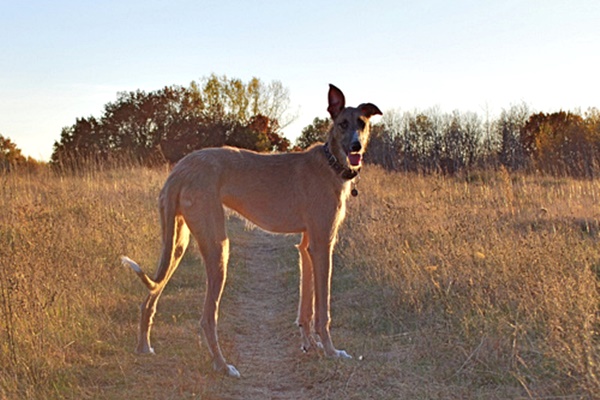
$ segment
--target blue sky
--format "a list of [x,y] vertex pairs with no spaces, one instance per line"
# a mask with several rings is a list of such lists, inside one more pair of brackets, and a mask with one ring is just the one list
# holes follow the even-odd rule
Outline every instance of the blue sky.
[[72,0],[1,2],[0,7],[0,134],[10,138],[27,155],[40,159],[48,159],[63,127],[72,125],[78,117],[101,116],[104,104],[116,100],[116,92],[139,89],[150,91],[169,85],[187,85],[213,73],[248,80],[255,76],[266,82],[278,80],[291,91],[291,112],[299,114],[297,120],[283,131],[293,141],[315,116],[326,117],[327,84],[332,82],[344,91],[349,106],[368,101],[376,104],[384,111],[425,109],[436,106],[443,111],[469,111],[494,114],[523,101],[536,111],[576,110],[600,105],[600,2],[596,0],[453,1],[449,0],[328,1],[164,1],[144,0],[92,1]]

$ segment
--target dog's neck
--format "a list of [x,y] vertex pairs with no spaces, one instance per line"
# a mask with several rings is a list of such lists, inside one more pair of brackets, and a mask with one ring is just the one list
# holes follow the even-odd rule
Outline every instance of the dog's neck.
[[337,173],[345,180],[350,180],[356,177],[359,173],[360,168],[356,169],[351,169],[347,167],[340,163],[336,157],[331,152],[329,148],[329,144],[328,142],[323,145],[323,149],[329,164],[333,169]]

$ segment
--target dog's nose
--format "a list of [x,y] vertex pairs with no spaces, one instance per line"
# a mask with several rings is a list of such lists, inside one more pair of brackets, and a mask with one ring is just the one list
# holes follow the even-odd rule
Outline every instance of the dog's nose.
[[351,143],[350,150],[353,152],[357,152],[361,150],[362,148],[360,142],[356,141]]

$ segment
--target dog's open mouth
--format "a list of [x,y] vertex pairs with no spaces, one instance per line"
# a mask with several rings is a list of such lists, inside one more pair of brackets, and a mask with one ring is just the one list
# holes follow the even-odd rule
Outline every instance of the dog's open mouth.
[[362,154],[360,153],[349,153],[347,156],[350,165],[355,166],[360,166],[362,161]]

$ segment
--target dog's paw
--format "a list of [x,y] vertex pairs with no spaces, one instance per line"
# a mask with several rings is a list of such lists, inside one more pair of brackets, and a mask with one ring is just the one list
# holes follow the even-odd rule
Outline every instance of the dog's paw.
[[223,374],[229,377],[238,378],[242,377],[241,376],[241,375],[237,369],[232,365],[230,364],[220,364],[216,362],[213,362],[213,369],[218,372]]
[[331,356],[335,358],[351,359],[354,358],[344,350],[335,350],[334,354]]
[[156,354],[154,349],[153,347],[145,346],[138,346],[135,351],[137,354],[144,355],[154,355]]
[[225,374],[230,377],[237,378],[241,378],[241,374],[240,373],[233,365],[227,364],[225,368]]
[[306,336],[302,331],[302,343],[300,348],[303,353],[308,353],[314,349],[323,351],[324,347],[318,335],[317,334],[313,334]]

